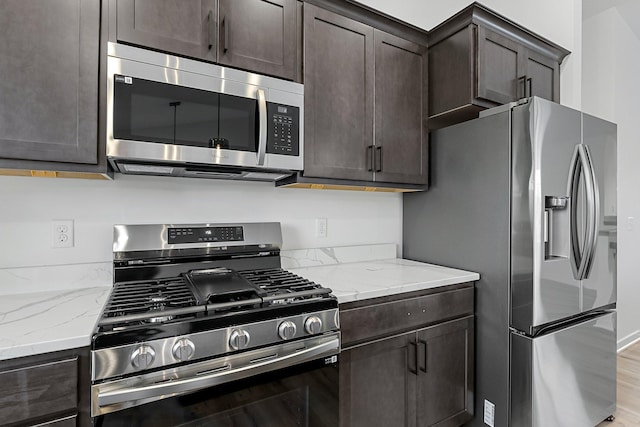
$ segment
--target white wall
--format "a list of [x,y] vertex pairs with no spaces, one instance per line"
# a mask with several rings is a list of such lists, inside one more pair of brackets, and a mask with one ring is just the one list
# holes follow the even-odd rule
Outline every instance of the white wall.
[[[111,253],[113,224],[230,222],[241,221],[278,221],[282,223],[284,248],[289,249],[380,243],[393,243],[401,247],[402,202],[400,194],[363,192],[274,188],[273,183],[261,183],[116,175],[116,181],[105,181],[12,177],[0,177],[0,268],[112,261]],[[75,248],[51,248],[52,235],[51,224],[52,219],[73,219],[75,223]],[[315,220],[318,216],[328,219],[328,238],[315,238]]]
[[637,165],[640,154],[638,139],[640,132],[640,106],[637,101],[637,96],[640,92],[640,41],[638,28],[629,26],[628,20],[638,20],[640,9],[637,0],[600,1],[585,1],[585,18],[583,28],[583,107],[586,112],[606,118],[618,124],[618,337],[619,345],[624,345],[640,337],[640,285],[635,268],[640,257],[640,241],[637,222],[640,218],[640,200],[637,189],[640,182],[640,169]]

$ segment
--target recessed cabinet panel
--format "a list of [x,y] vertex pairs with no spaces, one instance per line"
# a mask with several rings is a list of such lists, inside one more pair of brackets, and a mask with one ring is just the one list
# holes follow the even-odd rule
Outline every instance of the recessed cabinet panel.
[[553,100],[559,98],[556,94],[559,89],[559,84],[557,80],[558,72],[558,64],[537,55],[529,54],[526,59],[527,81],[527,96],[538,96],[546,99]]
[[415,362],[410,342],[414,341],[415,333],[410,333],[341,352],[340,369],[340,404],[342,408],[340,415],[340,427],[403,426],[416,426],[415,405],[411,405],[415,393],[416,377],[409,369]]
[[448,421],[451,425],[459,425],[470,419],[473,414],[473,317],[470,317],[446,323],[422,330],[418,332],[418,369],[421,374],[418,380],[418,416],[422,421],[421,426],[434,426]]
[[76,358],[17,369],[11,369],[0,372],[0,419],[5,423],[13,423],[44,416],[50,414],[73,410],[77,407],[78,397],[77,393],[78,375],[78,362]]
[[427,172],[428,168],[426,134],[423,137],[423,121],[426,117],[426,49],[416,44],[380,31],[375,31],[375,136],[374,181],[406,183],[427,183]]
[[510,102],[519,98],[518,89],[518,79],[520,75],[519,61],[520,55],[518,44],[507,38],[482,28],[478,28],[478,91],[477,96],[500,104]]
[[373,28],[309,4],[305,4],[304,21],[305,64],[304,69],[305,93],[305,176],[358,180],[372,180],[372,166],[367,151],[373,140]]
[[215,61],[216,57],[217,33],[217,10],[215,0],[118,0],[116,5],[117,19],[117,37],[118,41],[134,44],[180,55]]
[[3,0],[0,16],[0,105],[0,158],[48,161],[89,164],[97,164],[98,78],[100,5],[98,1],[68,0],[45,2],[34,0]]
[[220,63],[293,80],[296,72],[296,48],[297,44],[296,31],[296,0],[220,0],[219,5],[218,32],[218,59]]

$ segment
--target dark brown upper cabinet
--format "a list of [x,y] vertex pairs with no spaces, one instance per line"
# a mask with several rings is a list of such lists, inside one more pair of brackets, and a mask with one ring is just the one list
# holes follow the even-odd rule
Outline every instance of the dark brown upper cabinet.
[[298,57],[297,52],[298,43],[297,0],[116,0],[116,41],[198,59],[292,80],[296,79]]
[[304,172],[305,176],[353,180],[372,180],[374,81],[373,77],[374,55],[373,28],[345,17],[309,4],[304,5],[304,44],[305,58],[304,71],[305,93],[305,153]]
[[423,124],[426,117],[426,49],[419,44],[377,29],[351,18],[306,3],[304,7],[304,42],[305,124],[305,155],[304,178],[355,181],[347,184],[384,183],[423,185],[427,183],[427,147]]
[[0,169],[64,170],[89,172],[97,170],[99,162],[98,145],[98,100],[100,5],[99,0],[54,2],[41,2],[33,0],[7,0],[2,2],[0,17],[0,107]]
[[215,0],[117,0],[116,9],[116,36],[119,41],[163,51],[179,55],[212,61],[216,60],[217,39],[218,33],[217,5]]
[[218,62],[225,65],[247,69],[264,74],[273,75],[292,80],[296,77],[297,65],[296,0],[219,0],[219,13]]
[[429,35],[429,129],[435,129],[477,117],[479,111],[530,96],[539,96],[559,103],[560,97],[560,64],[569,51],[537,35],[477,3],[474,3],[432,30]]

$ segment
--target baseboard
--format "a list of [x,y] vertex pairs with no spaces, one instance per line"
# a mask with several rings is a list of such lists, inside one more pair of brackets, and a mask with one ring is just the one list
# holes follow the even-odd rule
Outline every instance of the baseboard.
[[639,341],[640,339],[640,330],[638,330],[628,335],[617,342],[617,351],[620,352]]

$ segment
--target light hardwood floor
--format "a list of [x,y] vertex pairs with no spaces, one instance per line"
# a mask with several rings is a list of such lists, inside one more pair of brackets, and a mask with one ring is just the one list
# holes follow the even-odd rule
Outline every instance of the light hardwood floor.
[[639,342],[619,353],[617,357],[617,408],[614,422],[602,422],[596,427],[629,427],[633,426],[640,427],[640,342]]

